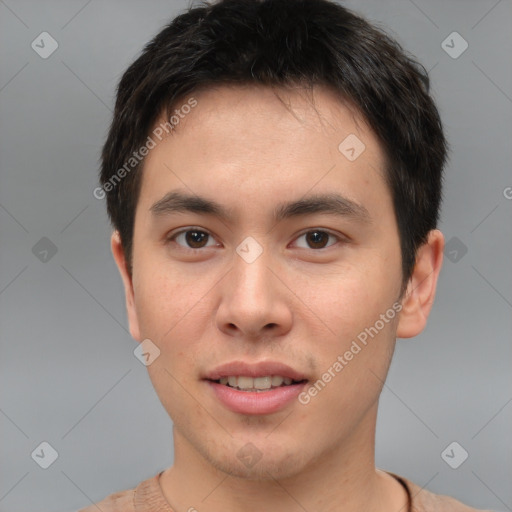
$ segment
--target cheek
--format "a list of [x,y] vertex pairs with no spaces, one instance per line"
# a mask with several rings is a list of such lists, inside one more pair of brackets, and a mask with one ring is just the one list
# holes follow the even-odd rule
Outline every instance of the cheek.
[[135,302],[142,336],[150,339],[160,348],[162,361],[169,370],[185,379],[190,379],[197,367],[198,361],[205,359],[205,353],[213,351],[211,340],[218,340],[221,333],[215,331],[214,318],[216,308],[221,300],[219,296],[219,287],[224,276],[229,268],[198,263],[184,264],[174,264],[162,254],[151,254],[149,250],[139,262],[139,272],[135,292]]
[[[329,316],[325,318],[328,325],[336,334],[336,338],[331,334],[322,342],[315,344],[315,354],[317,362],[317,379],[304,397],[302,403],[310,401],[312,408],[307,410],[320,419],[326,425],[333,427],[333,436],[339,434],[340,419],[347,428],[347,417],[357,421],[363,417],[379,396],[388,371],[395,344],[396,323],[398,316],[382,296],[380,302],[376,297],[347,287],[347,295],[329,304]],[[386,320],[380,319],[382,314]]]
[[392,304],[395,297],[394,290],[398,288],[392,276],[376,262],[372,265],[346,265],[326,275],[297,275],[293,277],[294,290],[306,306],[318,316],[317,320],[321,329],[329,333],[331,338],[346,341],[353,336],[357,335],[360,330],[373,324]]
[[201,310],[201,299],[208,289],[205,280],[182,272],[178,272],[169,265],[156,261],[149,261],[146,265],[139,267],[141,270],[134,285],[136,309],[142,332],[146,337],[153,337],[159,341],[163,341],[171,335],[188,316],[198,314]]
[[330,380],[338,382],[328,386],[332,389],[350,389],[360,394],[363,388],[372,393],[371,381],[378,383],[378,376],[384,378],[394,347],[399,304],[395,302],[398,286],[395,273],[387,272],[383,265],[379,265],[378,261],[372,268],[351,268],[345,272],[325,278],[320,282],[310,279],[304,279],[301,285],[304,302],[319,316],[305,326],[312,340],[320,340],[313,345],[318,364],[318,374],[323,375],[329,371],[337,376]]

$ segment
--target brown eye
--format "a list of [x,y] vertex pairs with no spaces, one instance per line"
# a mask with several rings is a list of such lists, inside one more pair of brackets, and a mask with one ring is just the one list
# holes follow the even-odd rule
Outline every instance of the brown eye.
[[207,241],[208,234],[204,232],[198,231],[186,231],[185,234],[185,239],[187,243],[193,248],[198,248],[202,247],[206,239]]
[[323,230],[315,229],[304,233],[297,238],[299,239],[305,237],[306,242],[307,246],[302,248],[317,249],[322,249],[334,244],[327,245],[329,238],[340,239],[333,234]]
[[174,241],[183,248],[192,250],[196,249],[200,249],[204,247],[209,247],[206,243],[211,235],[204,231],[196,229],[186,229],[188,230],[183,230],[169,237],[169,241]]

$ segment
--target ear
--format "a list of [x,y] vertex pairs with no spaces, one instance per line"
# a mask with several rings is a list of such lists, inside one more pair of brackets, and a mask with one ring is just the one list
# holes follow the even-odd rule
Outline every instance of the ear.
[[417,249],[416,261],[413,273],[408,283],[407,289],[402,300],[402,307],[397,328],[396,336],[400,338],[407,338],[416,336],[424,329],[434,301],[437,283],[443,260],[444,238],[442,232],[436,229],[429,232],[427,242]]
[[139,325],[135,305],[133,285],[132,277],[128,271],[124,250],[119,232],[116,229],[111,236],[111,249],[116,263],[122,278],[124,286],[127,312],[130,332],[133,338],[137,341],[141,341]]

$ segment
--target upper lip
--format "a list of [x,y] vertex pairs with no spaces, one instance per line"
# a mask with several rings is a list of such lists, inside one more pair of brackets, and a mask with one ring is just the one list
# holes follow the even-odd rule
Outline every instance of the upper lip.
[[275,361],[265,361],[249,363],[242,361],[233,361],[220,365],[206,374],[204,379],[213,380],[218,380],[223,377],[236,376],[249,376],[254,378],[259,377],[276,375],[290,378],[296,381],[306,380],[305,375],[295,370],[286,364]]

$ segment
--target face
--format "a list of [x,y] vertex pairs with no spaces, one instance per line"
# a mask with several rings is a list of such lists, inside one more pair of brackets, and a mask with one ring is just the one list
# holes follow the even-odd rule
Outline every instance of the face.
[[[303,92],[278,90],[281,101],[270,88],[224,86],[193,94],[198,104],[182,119],[173,134],[157,144],[146,157],[140,196],[135,216],[132,279],[124,273],[131,333],[138,342],[149,338],[161,353],[147,368],[161,402],[173,420],[175,436],[217,468],[247,478],[288,477],[335,453],[342,458],[361,449],[360,443],[370,439],[375,421],[378,397],[390,363],[400,317],[401,252],[390,192],[384,182],[384,155],[377,139],[361,118],[327,89],[316,87],[313,104]],[[264,392],[238,391],[205,379],[219,376],[217,367],[235,361],[251,365],[268,362],[286,365],[307,381]],[[258,367],[227,371],[231,375],[279,375],[287,369]],[[188,195],[196,199],[195,206],[189,202],[172,200],[171,193]],[[268,379],[252,381],[253,387],[267,385]],[[216,203],[219,211],[197,198]],[[302,200],[292,208],[282,206]]]

